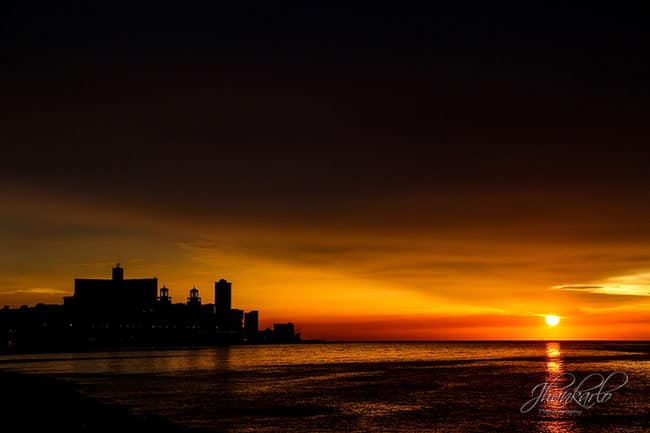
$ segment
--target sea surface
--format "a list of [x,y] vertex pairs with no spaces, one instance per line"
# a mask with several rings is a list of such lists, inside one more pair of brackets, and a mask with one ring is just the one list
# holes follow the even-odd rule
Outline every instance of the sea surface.
[[34,374],[44,374],[74,383],[82,393],[108,403],[126,405],[136,414],[158,415],[180,425],[204,431],[233,432],[534,432],[558,433],[579,432],[650,432],[650,344],[635,342],[391,342],[387,343],[344,343],[223,347],[211,348],[1,356],[0,368]]

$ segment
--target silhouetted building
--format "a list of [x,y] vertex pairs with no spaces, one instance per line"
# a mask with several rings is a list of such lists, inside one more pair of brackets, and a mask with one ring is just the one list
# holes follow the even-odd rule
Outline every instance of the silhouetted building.
[[259,327],[259,314],[257,310],[254,310],[249,312],[245,313],[244,324],[244,329],[246,333],[249,337],[253,337],[258,333]]
[[112,270],[112,280],[115,281],[123,281],[124,279],[124,270],[120,265],[120,263],[117,263],[115,267]]
[[222,314],[226,316],[231,308],[232,298],[231,292],[232,284],[224,279],[220,279],[219,281],[215,282],[215,307],[217,315]]
[[215,304],[203,305],[197,288],[191,288],[187,302],[173,304],[167,287],[163,286],[158,294],[157,279],[124,279],[124,268],[118,264],[112,270],[112,279],[74,279],[74,296],[64,297],[64,305],[38,304],[34,307],[0,308],[0,351],[51,351],[87,349],[101,347],[139,346],[146,345],[156,346],[258,343],[282,343],[297,342],[299,338],[292,323],[274,324],[273,330],[259,331],[259,313],[255,310],[246,313],[231,306],[231,283],[223,279],[215,283]]
[[273,342],[273,333],[272,329],[268,328],[263,329],[265,330],[259,331],[258,336],[258,340],[264,343],[269,343]]
[[230,309],[230,320],[229,329],[230,331],[241,332],[243,323],[244,315],[244,311],[239,309]]
[[218,329],[222,331],[230,330],[232,322],[230,313],[232,300],[232,284],[224,279],[221,279],[215,283],[215,310],[217,325]]
[[160,295],[159,300],[160,304],[165,305],[170,305],[172,301],[172,299],[169,295],[169,290],[167,287],[163,286],[160,290]]
[[142,279],[124,279],[124,271],[118,263],[112,270],[112,279],[108,280],[100,279],[74,279],[74,296],[64,298],[66,306],[71,307],[78,312],[83,312],[94,315],[118,315],[126,313],[137,313],[151,310],[157,301],[158,289],[158,278]]
[[189,307],[196,308],[200,309],[201,303],[201,299],[199,295],[199,290],[194,287],[189,291],[189,296],[187,299],[187,304]]
[[214,304],[202,304],[201,307],[201,313],[203,316],[207,316],[214,317]]
[[290,323],[275,323],[273,326],[273,342],[286,343],[297,341],[296,340],[295,328],[293,323],[289,322]]

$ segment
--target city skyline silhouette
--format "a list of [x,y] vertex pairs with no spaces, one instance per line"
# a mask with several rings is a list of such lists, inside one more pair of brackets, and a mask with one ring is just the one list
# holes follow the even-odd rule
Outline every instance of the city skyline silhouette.
[[296,333],[294,323],[274,323],[272,328],[259,329],[259,310],[245,311],[232,307],[232,284],[223,278],[214,282],[215,304],[203,303],[199,290],[195,287],[190,288],[185,302],[174,302],[166,285],[158,289],[158,278],[138,279],[127,279],[122,265],[118,263],[112,269],[111,279],[74,279],[74,295],[64,297],[62,304],[39,304],[12,309],[6,306],[0,311],[0,334],[4,339],[0,351],[14,353],[83,350],[100,350],[139,347],[205,346],[210,345],[301,343],[300,332]]

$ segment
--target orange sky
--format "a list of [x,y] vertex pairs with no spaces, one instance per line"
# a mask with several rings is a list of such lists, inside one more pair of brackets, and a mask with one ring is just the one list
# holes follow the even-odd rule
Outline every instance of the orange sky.
[[[646,339],[650,334],[649,270],[646,240],[630,238],[613,239],[606,236],[607,225],[594,221],[574,230],[570,239],[551,218],[545,226],[533,224],[532,218],[520,224],[490,219],[488,228],[482,220],[447,225],[441,230],[418,223],[413,227],[397,225],[383,230],[350,221],[343,225],[335,221],[317,228],[305,224],[274,222],[266,226],[244,221],[209,221],[130,208],[117,208],[83,201],[74,196],[53,199],[36,191],[23,189],[19,196],[2,191],[3,244],[1,248],[0,303],[12,305],[61,302],[61,297],[71,294],[73,278],[108,278],[111,265],[120,259],[129,278],[157,276],[168,288],[176,301],[183,301],[193,284],[200,289],[204,302],[213,302],[213,281],[223,277],[233,282],[233,307],[260,310],[261,326],[269,326],[275,321],[294,321],[305,338],[324,338],[330,340],[413,339]],[[560,314],[562,322],[556,329],[544,325],[544,314]]]
[[[127,277],[158,277],[181,302],[193,285],[211,303],[213,282],[224,277],[233,283],[233,306],[258,310],[264,327],[275,321],[294,321],[308,339],[537,339],[541,338],[650,339],[650,87],[645,16],[632,8],[555,6],[475,7],[444,1],[424,8],[346,4],[345,8],[326,2],[257,8],[242,2],[206,2],[206,7],[82,8],[54,2],[46,7],[12,7],[0,41],[4,67],[0,68],[0,304],[58,303],[72,292],[74,277],[105,278],[116,261],[123,263]],[[562,323],[552,329],[543,324],[544,314],[561,315]]]

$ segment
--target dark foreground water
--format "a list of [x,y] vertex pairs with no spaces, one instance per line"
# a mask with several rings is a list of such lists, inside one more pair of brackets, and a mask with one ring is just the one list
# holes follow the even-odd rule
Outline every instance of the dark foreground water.
[[436,343],[360,343],[276,346],[244,346],[182,350],[10,356],[0,357],[0,368],[53,376],[75,383],[84,394],[106,402],[129,406],[135,414],[158,414],[177,424],[208,431],[243,432],[546,432],[649,432],[650,425],[650,345],[641,343],[600,342],[496,342]]

